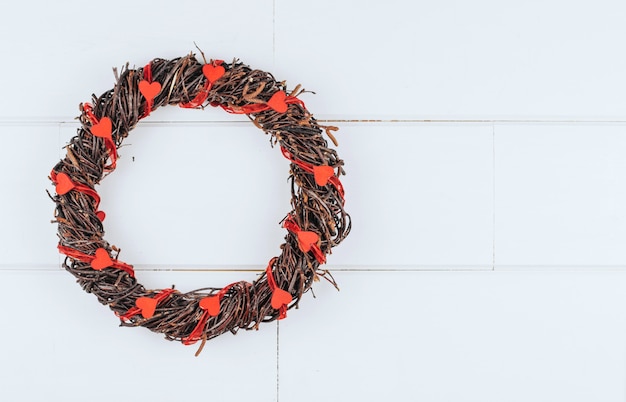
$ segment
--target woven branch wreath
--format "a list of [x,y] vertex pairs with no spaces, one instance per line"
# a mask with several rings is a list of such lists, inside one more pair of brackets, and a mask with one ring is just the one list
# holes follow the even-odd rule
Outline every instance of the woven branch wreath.
[[[337,144],[331,132],[337,128],[320,125],[297,96],[302,92],[298,87],[288,95],[284,82],[277,82],[270,73],[252,69],[236,60],[231,64],[218,60],[200,63],[193,54],[171,60],[154,59],[144,67],[134,70],[127,67],[116,78],[117,84],[99,97],[93,96],[93,102],[81,104],[80,129],[66,147],[67,155],[53,169],[50,175],[57,194],[51,197],[56,204],[55,221],[58,225],[59,251],[67,256],[62,266],[75,277],[85,291],[96,295],[101,303],[109,306],[120,319],[122,326],[143,326],[165,335],[167,340],[178,340],[187,345],[213,338],[228,331],[235,333],[239,329],[257,329],[260,323],[284,318],[288,309],[297,306],[302,296],[320,276],[335,284],[329,272],[319,267],[326,261],[326,255],[348,235],[351,225],[349,216],[344,210],[344,191],[338,176],[344,174],[343,162],[322,136],[324,131]],[[175,289],[147,289],[136,280],[132,266],[119,259],[119,249],[103,239],[105,213],[99,210],[100,198],[95,189],[105,175],[115,170],[119,147],[138,122],[162,105],[178,105],[184,108],[203,108],[208,105],[220,107],[230,113],[247,115],[256,126],[271,136],[271,145],[279,145],[282,155],[290,161],[291,201],[292,209],[280,223],[287,231],[281,254],[270,259],[268,266],[254,282],[239,281],[220,288],[209,287],[183,293]]]

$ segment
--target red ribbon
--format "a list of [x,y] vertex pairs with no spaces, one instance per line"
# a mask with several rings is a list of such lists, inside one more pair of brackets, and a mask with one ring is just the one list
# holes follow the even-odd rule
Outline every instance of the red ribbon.
[[94,115],[93,111],[93,107],[89,102],[88,104],[87,102],[83,104],[83,110],[87,116],[90,121],[92,125],[97,124],[100,120]]
[[[185,345],[191,345],[195,343],[202,338],[202,334],[206,326],[208,319],[212,316],[214,316],[218,314],[213,314],[207,309],[203,308],[201,299],[199,303],[199,307],[204,310],[201,317],[196,326],[190,334],[186,337],[180,341]],[[220,302],[224,295],[237,283],[233,283],[223,288],[215,295],[207,296],[207,298],[217,297]]]
[[[108,151],[111,160],[111,164],[109,166],[105,166],[104,169],[108,171],[113,171],[116,167],[116,162],[118,158],[117,148],[112,138],[104,138],[105,144]],[[95,115],[93,112],[93,106],[89,103],[83,103],[83,111],[87,116],[93,126],[99,123],[99,119]]]
[[[90,263],[96,258],[95,255],[90,255],[83,253],[79,251],[59,244],[58,247],[59,252],[69,257],[82,262],[86,263]],[[134,277],[134,271],[132,266],[118,260],[112,260],[113,264],[109,267],[112,268],[119,269],[128,273],[132,277]]]
[[[152,83],[152,79],[151,62],[144,67],[143,71],[144,81],[145,79],[148,83]],[[147,102],[146,104],[146,108],[143,114],[140,118],[141,119],[145,118],[145,117],[149,116],[153,108],[154,103],[153,99],[149,98],[146,98]]]
[[[170,295],[176,291],[173,289],[169,288],[161,290],[157,295],[156,294],[153,298],[156,302],[157,305],[164,300]],[[123,315],[115,314],[122,320],[127,321],[134,316],[141,313],[141,308],[135,306],[130,309]]]
[[292,301],[292,297],[290,293],[278,287],[273,276],[272,267],[277,260],[277,257],[275,257],[270,260],[266,269],[266,273],[268,285],[273,294],[271,300],[271,304],[273,308],[278,310],[279,314],[278,319],[281,320],[286,318],[287,314],[288,304]]
[[195,97],[189,102],[185,103],[181,103],[179,106],[182,108],[196,108],[201,106],[206,100],[208,98],[209,92],[212,86],[211,82],[207,80],[204,85],[203,89],[201,89]]
[[[303,232],[299,225],[296,223],[295,219],[292,215],[288,215],[283,224],[283,227],[298,237],[298,233]],[[326,260],[325,254],[321,250],[317,244],[312,244],[309,251],[304,249],[300,245],[300,249],[304,252],[311,251],[317,260],[320,264],[325,264]]]
[[152,82],[152,75],[151,66],[151,62],[145,66],[143,71],[144,79],[150,83]]
[[[229,113],[234,114],[255,114],[272,109],[268,104],[262,103],[245,105],[240,107],[236,106],[229,106],[217,103],[216,104],[212,104],[212,106],[218,106],[220,107]],[[304,102],[296,97],[291,96],[287,96],[284,101],[287,104],[298,104],[305,108]]]
[[[280,148],[282,153],[284,157],[310,174],[314,174],[314,166],[302,161],[295,158],[288,150],[281,146]],[[342,203],[345,203],[345,194],[343,186],[341,182],[337,176],[333,174],[328,180],[338,191],[342,201]]]

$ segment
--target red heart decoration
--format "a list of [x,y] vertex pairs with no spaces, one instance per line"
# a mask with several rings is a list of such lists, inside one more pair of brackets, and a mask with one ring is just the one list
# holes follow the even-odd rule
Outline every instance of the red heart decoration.
[[223,76],[225,73],[225,69],[223,66],[219,65],[215,66],[211,64],[205,64],[202,69],[204,75],[208,80],[211,83],[213,83]]
[[319,240],[318,234],[308,231],[301,231],[297,233],[297,236],[299,247],[303,252],[309,252],[312,246],[316,244]]
[[101,270],[108,267],[112,266],[113,262],[107,251],[103,248],[98,248],[95,253],[95,258],[92,260],[91,265],[94,270]]
[[275,309],[279,309],[283,306],[288,305],[292,300],[292,295],[288,292],[279,288],[275,288],[271,300],[271,306]]
[[91,127],[91,132],[94,136],[107,139],[112,139],[112,123],[109,117],[103,117],[99,122]]
[[210,296],[204,298],[200,300],[199,305],[203,310],[207,311],[210,316],[217,316],[220,311],[220,300],[219,296]]
[[102,222],[103,222],[106,216],[105,212],[103,211],[97,211],[96,214],[97,218]]
[[56,193],[59,195],[63,195],[75,188],[75,185],[70,178],[66,173],[58,173],[56,177]]
[[325,186],[330,178],[334,175],[334,169],[330,166],[322,165],[324,166],[314,166],[313,169],[314,176],[316,184],[320,186]]
[[286,93],[283,91],[279,91],[274,94],[267,103],[268,106],[274,110],[279,113],[283,113],[287,111],[288,107],[285,101],[286,97]]
[[153,317],[158,303],[156,299],[145,297],[140,297],[135,301],[136,306],[141,309],[141,313],[143,317],[147,319]]
[[161,84],[158,82],[151,82],[151,83],[146,80],[141,80],[138,85],[139,90],[144,97],[149,101],[153,100],[161,91]]

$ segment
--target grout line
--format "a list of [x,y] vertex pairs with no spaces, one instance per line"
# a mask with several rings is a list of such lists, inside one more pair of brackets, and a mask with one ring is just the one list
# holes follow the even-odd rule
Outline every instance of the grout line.
[[[394,271],[427,270],[431,271],[452,270],[466,271],[477,270],[486,270],[492,268],[491,264],[428,264],[417,264],[384,264],[362,265],[344,264],[328,265],[327,268],[333,271],[361,272]],[[260,264],[232,264],[219,266],[215,265],[187,264],[170,264],[169,266],[158,264],[133,264],[136,272],[187,272],[192,273],[196,272],[217,273],[230,272],[245,273],[249,272],[256,273],[263,272],[264,267]],[[61,264],[39,263],[14,263],[0,263],[0,271],[63,271]]]
[[[434,273],[453,272],[464,273],[500,271],[587,271],[591,272],[610,271],[626,271],[626,264],[599,264],[595,265],[589,264],[526,264],[522,265],[510,264],[490,264],[471,266],[434,265],[424,266],[416,265],[411,266],[395,265],[385,265],[354,268],[347,266],[328,267],[329,271],[333,273],[402,273],[406,272],[425,273]],[[202,273],[206,274],[219,273],[253,273],[260,274],[264,270],[260,267],[253,269],[223,268],[219,269],[199,268],[190,269],[186,268],[179,269],[173,268],[164,269],[142,268],[135,267],[135,272],[156,273],[160,272],[186,274],[191,273]],[[40,265],[22,264],[0,264],[0,273],[66,273],[60,265],[44,264]]]
[[589,123],[593,124],[600,123],[609,123],[607,124],[617,123],[621,124],[626,123],[626,120],[622,119],[600,119],[596,120],[592,119],[539,119],[535,118],[523,119],[409,119],[392,119],[330,119],[326,120],[322,119],[318,119],[318,121],[325,122],[343,122],[348,123],[352,122],[359,123],[359,122],[366,123],[484,123],[494,124],[519,123],[529,123],[533,124],[554,123],[560,124],[567,123]]
[[276,351],[276,402],[279,402],[279,396],[280,398],[279,389],[279,382],[280,370],[279,372],[280,367],[279,352],[280,347],[279,336],[279,322],[277,319],[276,324],[276,338],[277,342]]
[[[392,118],[386,119],[345,119],[323,118],[319,117],[316,121],[324,123],[404,123],[427,124],[626,124],[626,120],[622,119],[599,120],[589,119],[475,119],[396,119]],[[0,117],[0,126],[30,125],[35,126],[42,126],[62,124],[76,125],[80,124],[75,119],[66,117],[60,117],[56,119],[22,119],[4,118]],[[142,122],[141,126],[155,126],[171,124],[184,125],[186,124],[191,125],[196,124],[200,125],[211,124],[242,124],[249,125],[249,120],[227,120],[217,119],[215,120],[155,120],[148,122]]]
[[[59,160],[63,160],[64,156],[63,155],[63,147],[64,145],[62,131],[63,133],[63,124],[59,122],[58,127],[58,137],[57,150],[59,154]],[[54,268],[58,269],[62,267],[63,259],[64,259],[62,254],[58,252],[57,257],[57,266]],[[51,208],[54,212],[52,213],[56,214],[55,210]]]
[[492,184],[492,206],[493,210],[492,225],[492,270],[495,271],[496,261],[496,156],[495,127],[495,123],[492,123]]
[[272,3],[272,59],[273,67],[275,70],[276,64],[276,31],[276,0],[273,0]]

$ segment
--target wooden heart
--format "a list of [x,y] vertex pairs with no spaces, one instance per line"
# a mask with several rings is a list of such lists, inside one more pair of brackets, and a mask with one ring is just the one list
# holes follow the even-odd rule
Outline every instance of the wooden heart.
[[301,231],[297,233],[298,244],[300,249],[305,253],[310,251],[312,246],[316,244],[319,240],[319,235],[313,232],[307,231]]
[[113,265],[113,261],[110,256],[107,250],[103,248],[98,248],[95,253],[95,258],[92,260],[91,265],[94,270],[100,270],[104,269]]
[[138,85],[139,90],[146,100],[151,101],[160,93],[161,89],[161,84],[158,82],[149,82],[145,80],[141,80]]
[[106,216],[106,215],[104,211],[97,211],[96,214],[97,218],[102,222],[105,220]]
[[223,66],[219,65],[215,66],[211,64],[205,64],[202,69],[204,76],[208,79],[210,83],[213,83],[223,76],[225,73],[225,69]]
[[277,91],[279,92],[274,93],[270,99],[267,103],[268,106],[274,110],[279,113],[283,113],[288,110],[288,106],[286,102],[285,103],[286,96],[285,92],[281,91]]
[[280,288],[276,288],[273,293],[271,300],[271,306],[275,309],[279,309],[284,306],[287,306],[293,300],[292,295],[288,292]]
[[90,130],[93,135],[97,137],[108,139],[112,139],[112,123],[109,117],[103,117],[98,123],[93,125]]
[[220,311],[220,296],[209,296],[200,300],[199,304],[200,308],[204,309],[211,316],[217,316]]
[[334,175],[334,169],[330,166],[323,165],[321,166],[314,166],[313,171],[316,184],[320,186],[325,186],[330,178]]
[[153,317],[158,303],[159,302],[155,299],[147,297],[140,297],[135,302],[136,306],[141,309],[141,313],[143,317],[147,319]]
[[64,173],[58,173],[56,177],[56,187],[55,187],[57,195],[63,195],[75,188],[75,185],[68,175]]

